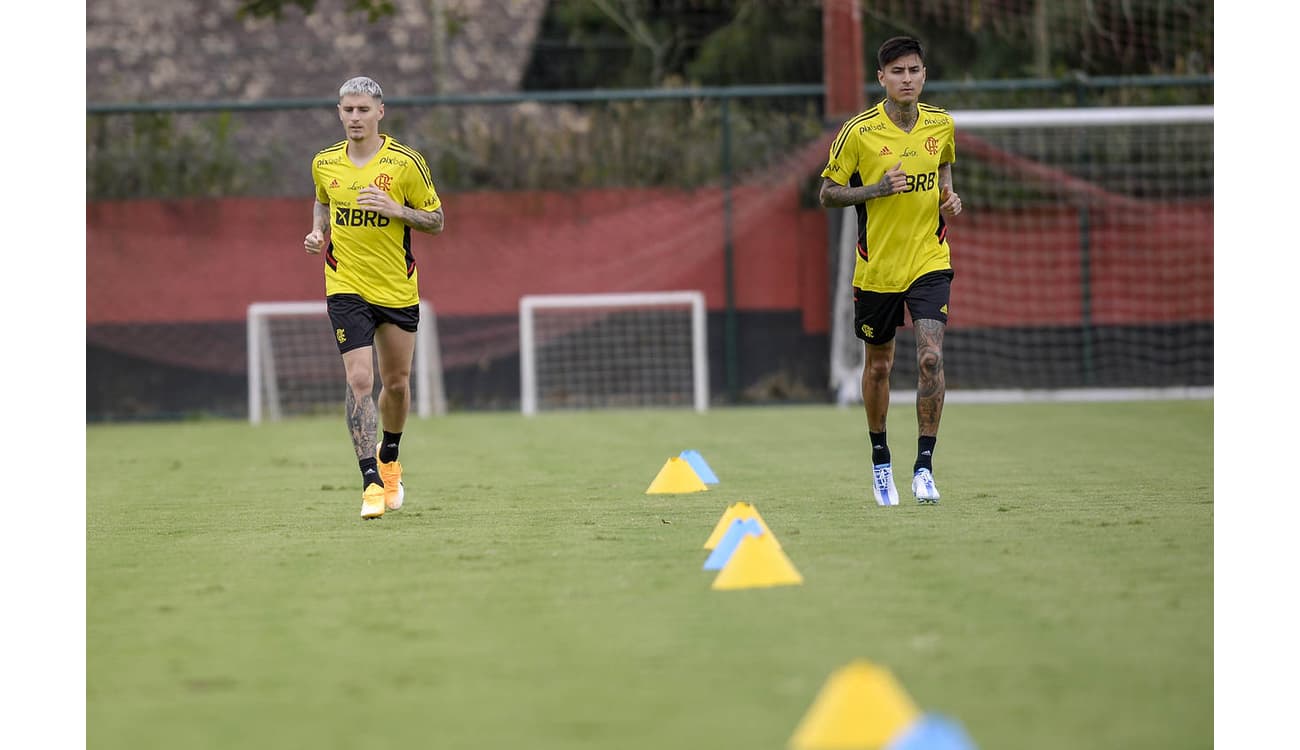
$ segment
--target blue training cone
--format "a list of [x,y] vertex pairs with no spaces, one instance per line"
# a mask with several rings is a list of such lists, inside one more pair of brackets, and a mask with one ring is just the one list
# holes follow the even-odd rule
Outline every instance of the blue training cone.
[[758,536],[762,534],[763,529],[755,518],[738,518],[733,520],[727,531],[706,560],[703,567],[704,570],[721,570],[727,563],[743,538],[748,535]]
[[696,473],[705,484],[718,484],[719,480],[701,455],[696,450],[686,450],[681,453],[679,457],[687,461]]
[[886,746],[884,750],[977,750],[975,745],[957,721],[932,713],[927,713],[896,737]]

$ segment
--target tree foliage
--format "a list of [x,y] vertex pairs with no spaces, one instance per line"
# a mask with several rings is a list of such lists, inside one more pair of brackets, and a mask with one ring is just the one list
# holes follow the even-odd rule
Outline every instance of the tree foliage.
[[[281,19],[285,10],[289,7],[298,7],[304,14],[310,14],[315,11],[317,0],[241,0],[237,13],[239,18],[266,18]],[[373,22],[394,13],[395,9],[392,0],[348,0],[346,11],[366,14],[368,21]]]
[[676,81],[710,85],[817,81],[820,77],[821,6],[809,0],[552,0],[544,17],[524,83],[526,89],[630,87],[653,87]]
[[[861,0],[865,66],[870,80],[875,69],[875,48],[886,38],[902,33],[920,38],[927,48],[927,63],[931,79],[1060,78],[1075,74],[1094,76],[1207,74],[1213,71],[1213,0]],[[523,81],[524,89],[644,88],[683,82],[701,85],[819,83],[822,75],[822,3],[818,0],[549,0]],[[318,0],[240,0],[239,17],[280,18],[291,7],[308,14],[315,12]],[[346,9],[374,21],[395,13],[394,0],[346,0]],[[448,24],[459,17],[449,8]]]
[[[1213,73],[1213,0],[861,0],[865,68],[869,79],[874,78],[876,48],[888,37],[904,34],[921,38],[926,50],[931,79],[1065,78],[1070,76],[1191,75]],[[550,0],[525,80],[525,89],[655,87],[678,80],[703,85],[819,83],[822,77],[822,3],[815,0]]]

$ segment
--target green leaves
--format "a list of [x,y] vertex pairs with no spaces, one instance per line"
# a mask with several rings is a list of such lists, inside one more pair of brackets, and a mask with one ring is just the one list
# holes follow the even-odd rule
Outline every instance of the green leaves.
[[[304,14],[310,14],[315,11],[316,0],[241,0],[237,14],[237,18],[272,18],[278,21],[282,18],[286,7],[293,6],[300,8]],[[347,7],[349,13],[366,13],[367,21],[372,23],[395,12],[395,7],[391,0],[350,0]]]

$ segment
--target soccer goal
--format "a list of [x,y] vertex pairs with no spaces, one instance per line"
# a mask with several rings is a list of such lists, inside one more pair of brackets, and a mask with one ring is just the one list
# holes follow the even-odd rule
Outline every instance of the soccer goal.
[[674,291],[668,292],[556,295],[527,295],[520,299],[521,412],[529,416],[541,408],[552,409],[665,406],[691,406],[700,413],[708,409],[709,394],[705,297],[699,291]]
[[[249,421],[255,425],[266,419],[274,421],[290,416],[341,413],[346,384],[345,374],[324,301],[262,302],[250,304],[247,313],[248,392]],[[420,300],[420,317],[412,368],[412,404],[417,415],[423,417],[447,413],[435,312],[430,302]],[[376,362],[376,394],[381,385]]]
[[[1207,106],[950,111],[957,128],[956,190],[963,196],[964,213],[947,224],[955,277],[944,344],[948,401],[1090,400],[1212,397],[1213,380],[1213,107]],[[855,209],[845,209],[834,236],[835,265],[829,387],[838,404],[859,403],[864,351],[853,330],[852,272],[858,237]],[[915,395],[904,388],[917,381],[911,320],[898,334],[894,374],[895,396],[904,401]]]

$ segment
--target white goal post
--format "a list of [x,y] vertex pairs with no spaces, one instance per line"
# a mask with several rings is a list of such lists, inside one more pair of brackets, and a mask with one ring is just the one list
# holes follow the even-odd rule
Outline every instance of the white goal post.
[[705,295],[698,291],[668,291],[662,292],[555,295],[525,295],[519,302],[520,346],[521,412],[531,416],[544,406],[559,408],[582,408],[691,405],[697,413],[708,410],[709,388]]
[[[340,408],[346,383],[337,344],[333,339],[325,301],[256,302],[247,309],[248,398],[250,423],[258,424],[264,420],[278,421],[286,416],[334,411]],[[420,300],[420,315],[412,366],[412,400],[415,413],[420,417],[445,414],[447,410],[435,313],[431,302]],[[380,384],[376,368],[376,387]]]

